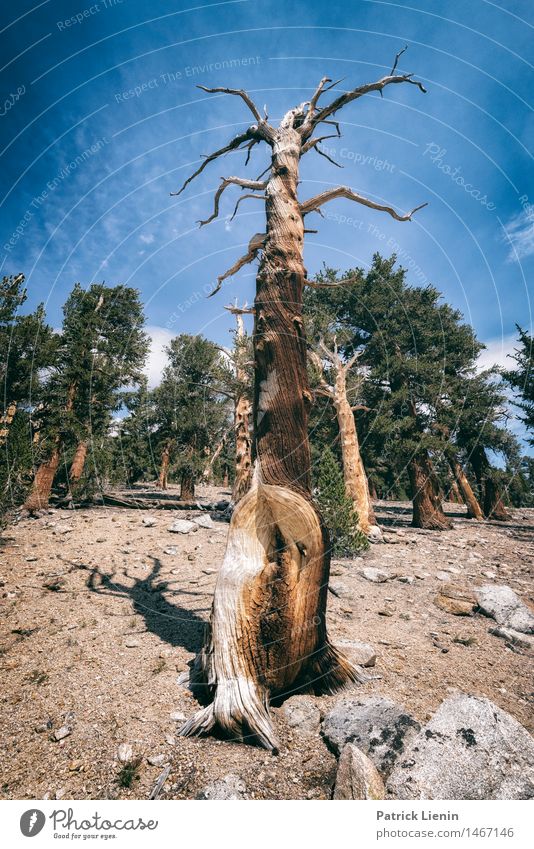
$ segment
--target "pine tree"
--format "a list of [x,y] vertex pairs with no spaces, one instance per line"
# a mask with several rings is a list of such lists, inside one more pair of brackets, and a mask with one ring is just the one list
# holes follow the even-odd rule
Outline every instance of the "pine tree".
[[330,534],[332,552],[341,556],[347,556],[367,549],[369,545],[367,537],[359,528],[358,516],[352,499],[346,494],[344,478],[338,463],[331,449],[327,446],[323,450],[317,471],[317,499],[323,519]]
[[[520,400],[517,405],[523,412],[522,419],[528,431],[534,431],[534,378],[533,355],[533,337],[523,330],[520,326],[516,325],[519,335],[518,343],[520,347],[515,349],[515,353],[511,356],[517,364],[514,369],[504,371],[505,380],[516,390]],[[529,439],[530,444],[534,444],[534,438],[532,435]]]

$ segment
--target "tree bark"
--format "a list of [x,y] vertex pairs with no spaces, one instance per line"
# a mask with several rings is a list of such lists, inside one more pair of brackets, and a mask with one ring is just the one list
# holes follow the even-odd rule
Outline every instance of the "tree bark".
[[48,459],[40,465],[35,474],[31,490],[24,504],[24,509],[31,513],[47,508],[54,479],[56,473],[60,462],[60,453],[59,442],[56,442],[52,453]]
[[251,457],[252,441],[250,430],[250,422],[252,406],[248,398],[241,396],[237,400],[235,408],[235,476],[232,494],[232,503],[237,504],[250,488],[252,477],[252,461]]
[[456,457],[449,457],[449,463],[456,482],[462,496],[464,502],[467,508],[467,514],[468,518],[473,518],[480,521],[484,518],[483,513],[465,473],[461,465]]
[[492,474],[492,469],[484,447],[479,444],[472,450],[470,458],[478,485],[481,499],[483,506],[484,516],[498,521],[508,521],[511,517],[505,508],[497,485]]
[[345,486],[346,493],[351,498],[358,516],[358,524],[364,535],[377,537],[381,535],[371,502],[367,477],[361,456],[357,431],[353,412],[347,398],[346,377],[346,368],[341,364],[336,369],[335,380],[333,390],[333,400],[336,411],[340,435]]
[[8,404],[4,414],[0,418],[0,447],[6,443],[9,434],[9,430],[15,416],[17,409],[17,402],[15,401]]
[[80,440],[77,446],[72,462],[69,473],[69,482],[71,487],[75,486],[81,478],[84,468],[86,460],[88,448],[88,444],[87,440]]
[[452,528],[452,522],[443,512],[438,483],[427,451],[423,448],[409,461],[408,468],[412,492],[413,508],[413,516],[412,525],[417,528],[437,530],[448,530]]
[[195,483],[194,476],[189,469],[184,469],[181,474],[181,479],[180,500],[185,501],[193,501],[195,497]]
[[266,189],[267,235],[258,273],[255,306],[254,347],[255,364],[253,456],[256,464],[253,486],[238,504],[232,516],[226,554],[218,576],[208,637],[191,673],[193,683],[206,685],[211,702],[182,728],[183,735],[206,733],[218,725],[236,739],[254,739],[275,752],[279,745],[268,712],[269,699],[306,685],[320,692],[330,692],[349,680],[357,680],[357,671],[328,643],[325,620],[330,554],[329,536],[311,499],[311,474],[307,424],[312,398],[308,384],[305,338],[302,315],[302,296],[305,274],[302,258],[304,225],[297,197],[298,169],[302,141],[288,112],[274,136],[271,174]]
[[168,471],[170,460],[170,454],[171,448],[169,443],[166,443],[162,451],[160,470],[157,483],[157,487],[162,490],[166,490],[168,483]]

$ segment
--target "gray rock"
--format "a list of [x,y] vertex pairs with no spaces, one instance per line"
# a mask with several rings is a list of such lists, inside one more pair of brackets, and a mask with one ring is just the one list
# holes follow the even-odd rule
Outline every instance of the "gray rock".
[[151,517],[144,517],[142,520],[142,524],[146,527],[153,527],[157,525],[157,520]]
[[69,726],[65,725],[55,731],[52,736],[54,741],[58,742],[66,738],[71,735],[73,729]]
[[510,587],[503,585],[486,585],[476,590],[476,596],[479,607],[485,614],[495,619],[498,625],[504,626],[513,630],[528,634],[534,633],[534,615]]
[[178,554],[178,549],[174,546],[168,546],[170,547],[166,547],[163,551],[163,553],[167,555],[174,556]]
[[397,763],[388,780],[387,787],[389,794],[398,799],[529,799],[534,797],[534,739],[516,720],[487,699],[457,693],[445,700],[432,719],[421,731]]
[[170,713],[170,718],[172,721],[179,722],[185,722],[186,718],[185,714],[183,712],[179,711],[174,711]]
[[489,633],[503,639],[508,643],[510,647],[516,647],[526,649],[534,650],[534,637],[498,625],[497,627],[489,628]]
[[367,580],[376,583],[381,583],[385,582],[390,578],[389,574],[381,570],[374,567],[368,567],[360,571],[361,576]]
[[172,525],[168,527],[168,531],[172,533],[176,533],[187,534],[198,530],[198,526],[195,522],[183,519],[179,519],[174,521]]
[[164,753],[152,755],[147,758],[147,762],[153,766],[160,767],[168,762],[168,757]]
[[132,760],[133,756],[133,749],[131,745],[127,743],[123,742],[118,747],[117,752],[117,756],[118,760],[122,763],[126,763]]
[[209,529],[216,529],[217,525],[213,521],[209,514],[205,514],[194,518],[194,521],[196,525],[202,528]]
[[201,800],[239,800],[246,799],[246,786],[244,782],[238,775],[232,774],[228,774],[221,779],[216,781],[202,789],[195,798]]
[[139,640],[133,637],[127,637],[125,641],[125,646],[129,648],[131,648],[138,647],[140,644]]
[[348,598],[352,596],[351,590],[345,585],[341,583],[330,583],[329,588],[330,592],[335,596],[339,598]]
[[374,765],[367,756],[352,743],[348,743],[343,749],[339,761],[333,797],[336,800],[342,800],[357,799],[362,800],[374,799],[379,800],[385,798],[385,788],[381,777]]
[[296,729],[300,732],[306,734],[315,734],[319,732],[321,720],[321,713],[314,698],[308,695],[296,695],[286,700],[281,709],[284,716],[289,726]]
[[402,576],[397,576],[397,580],[402,583],[409,584],[413,584],[415,580],[414,576],[410,575],[400,575]]
[[381,773],[388,774],[398,757],[402,756],[405,749],[420,730],[420,725],[400,706],[389,699],[380,697],[370,697],[365,699],[349,700],[341,700],[325,718],[323,725],[323,734],[327,742],[336,753],[340,753],[347,742],[355,743],[370,758]]
[[353,641],[341,641],[337,640],[336,644],[354,665],[365,667],[371,667],[375,665],[376,661],[376,652],[372,645],[363,642]]

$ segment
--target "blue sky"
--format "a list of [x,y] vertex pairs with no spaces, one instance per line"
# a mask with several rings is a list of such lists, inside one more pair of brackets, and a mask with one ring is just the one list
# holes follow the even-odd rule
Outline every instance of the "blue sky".
[[[0,117],[2,160],[0,261],[3,273],[26,272],[32,302],[45,301],[52,324],[59,325],[62,304],[75,281],[125,282],[141,289],[156,347],[177,332],[200,332],[227,344],[231,318],[222,307],[233,297],[253,299],[254,267],[248,266],[213,299],[204,298],[216,279],[243,251],[251,234],[263,230],[262,204],[243,203],[234,222],[228,222],[239,190],[228,189],[219,220],[200,230],[195,222],[211,209],[213,192],[223,174],[258,176],[267,163],[267,150],[256,148],[246,171],[241,153],[216,161],[177,199],[169,195],[198,164],[199,156],[218,148],[252,121],[240,99],[203,94],[195,85],[245,87],[261,107],[266,102],[271,120],[308,96],[322,75],[343,79],[340,91],[378,78],[390,70],[395,53],[407,43],[399,69],[416,72],[429,91],[424,96],[413,86],[391,86],[382,98],[370,94],[339,113],[343,138],[325,144],[343,171],[312,152],[302,161],[302,199],[339,183],[404,211],[428,201],[412,223],[400,223],[343,199],[324,207],[325,218],[313,217],[319,233],[307,237],[305,260],[310,276],[324,263],[341,268],[369,265],[373,252],[397,252],[413,284],[434,283],[463,313],[489,347],[485,361],[501,361],[512,346],[516,322],[531,326],[529,290],[534,260],[533,162],[528,149],[534,126],[531,107],[533,10],[529,2],[415,0],[395,3],[378,0],[285,3],[257,0],[211,3],[123,0],[19,2],[4,11],[0,27],[4,41]],[[157,370],[161,361],[155,350],[152,369]]]

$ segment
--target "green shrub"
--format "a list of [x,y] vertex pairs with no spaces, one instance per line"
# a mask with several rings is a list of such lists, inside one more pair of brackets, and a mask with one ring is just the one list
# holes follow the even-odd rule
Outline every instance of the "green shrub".
[[351,500],[346,494],[343,475],[334,455],[328,446],[322,453],[318,468],[317,481],[317,502],[323,518],[330,534],[332,553],[340,556],[353,554],[365,550],[370,546],[367,538],[358,527],[358,517]]

